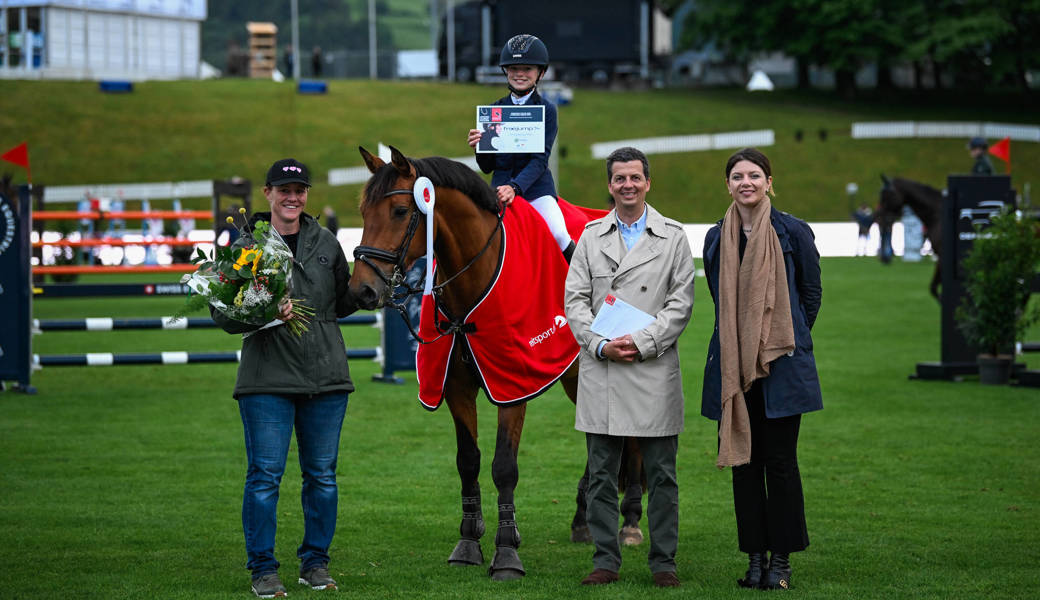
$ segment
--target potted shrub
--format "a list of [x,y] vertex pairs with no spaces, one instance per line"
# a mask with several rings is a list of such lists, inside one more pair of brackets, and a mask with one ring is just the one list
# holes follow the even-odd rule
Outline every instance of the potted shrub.
[[972,247],[963,260],[965,295],[956,313],[958,326],[966,338],[980,350],[979,359],[980,377],[981,383],[994,384],[1008,383],[1013,362],[1013,348],[1016,341],[1040,316],[1040,309],[1027,310],[1031,282],[1040,264],[1040,232],[1036,218],[1018,217],[1014,211],[1006,211],[992,219],[989,227],[978,230]]

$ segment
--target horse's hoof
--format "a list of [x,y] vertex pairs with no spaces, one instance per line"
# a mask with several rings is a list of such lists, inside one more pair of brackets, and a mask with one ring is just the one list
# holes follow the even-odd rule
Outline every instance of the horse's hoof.
[[488,572],[493,581],[504,581],[518,579],[526,574],[521,561],[515,548],[507,546],[501,546],[496,548],[496,552]]
[[638,526],[624,526],[619,534],[619,540],[622,545],[627,546],[638,546],[643,542],[644,538],[643,534]]
[[467,566],[482,565],[484,561],[481,547],[479,541],[465,538],[459,540],[456,546],[448,560],[448,563],[457,566]]
[[490,576],[493,581],[507,581],[519,579],[525,576],[525,572],[512,569],[500,569],[490,573]]
[[587,525],[573,528],[570,537],[571,542],[576,543],[587,544],[592,543],[592,539],[590,531]]

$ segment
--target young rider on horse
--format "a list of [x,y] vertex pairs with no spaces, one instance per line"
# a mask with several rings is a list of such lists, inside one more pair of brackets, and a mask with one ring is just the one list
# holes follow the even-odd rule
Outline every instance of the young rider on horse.
[[[502,49],[499,64],[506,76],[510,94],[496,101],[494,105],[541,105],[545,107],[545,146],[543,151],[526,153],[476,153],[476,161],[484,173],[493,173],[491,182],[501,203],[510,204],[516,196],[525,197],[544,219],[568,262],[575,247],[567,231],[563,215],[558,205],[555,186],[548,162],[557,131],[557,108],[550,102],[545,102],[535,88],[547,69],[549,59],[546,45],[534,35],[520,34],[509,39]],[[468,143],[475,150],[483,134],[480,129],[469,129]]]

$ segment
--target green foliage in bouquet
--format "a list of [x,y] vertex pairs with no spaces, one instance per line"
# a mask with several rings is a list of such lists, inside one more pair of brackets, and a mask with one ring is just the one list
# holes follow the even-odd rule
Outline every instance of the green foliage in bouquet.
[[[279,234],[266,221],[258,220],[251,230],[247,227],[231,246],[215,246],[210,256],[198,248],[191,262],[197,266],[195,272],[184,276],[181,283],[186,283],[192,291],[183,308],[174,317],[179,318],[210,306],[234,320],[255,325],[265,325],[277,318],[282,305],[291,301],[293,317],[285,323],[296,335],[302,335],[315,311],[302,301],[290,297],[292,272],[292,252]],[[234,219],[228,216],[228,222],[234,224]]]

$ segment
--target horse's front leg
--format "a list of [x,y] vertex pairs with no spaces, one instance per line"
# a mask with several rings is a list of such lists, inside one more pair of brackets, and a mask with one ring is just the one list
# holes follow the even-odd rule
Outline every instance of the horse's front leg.
[[496,581],[516,579],[526,575],[517,551],[522,540],[516,523],[514,497],[514,491],[518,481],[518,468],[517,461],[518,449],[525,416],[526,403],[508,407],[500,407],[498,413],[499,419],[495,455],[492,465],[492,474],[498,493],[498,512],[499,522],[495,540],[496,551],[488,574]]
[[475,402],[477,391],[476,386],[470,382],[465,368],[452,367],[445,389],[446,396],[455,426],[457,446],[456,462],[461,484],[462,518],[460,525],[460,538],[448,560],[450,564],[459,566],[482,565],[484,561],[479,540],[485,532],[485,524],[482,516],[480,491],[478,478],[480,469],[480,453],[477,443],[477,416]]
[[[587,512],[586,495],[589,476],[587,462],[585,469],[577,487],[576,504],[575,512],[571,525],[571,541],[575,543],[593,543],[587,520]],[[565,392],[572,402],[576,403],[578,378],[578,360],[562,375],[560,381]]]

